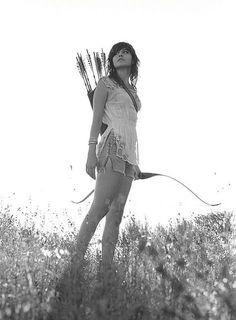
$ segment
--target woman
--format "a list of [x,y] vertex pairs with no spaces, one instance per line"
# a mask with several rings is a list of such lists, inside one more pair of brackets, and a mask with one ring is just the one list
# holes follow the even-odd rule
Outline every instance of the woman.
[[[94,197],[91,207],[82,224],[77,239],[77,252],[76,256],[79,261],[82,261],[88,245],[101,219],[106,215],[106,221],[102,241],[102,269],[107,270],[111,267],[115,248],[118,238],[120,224],[125,206],[133,180],[136,179],[140,171],[138,165],[139,161],[138,154],[138,144],[136,131],[137,113],[141,107],[141,103],[138,97],[135,85],[137,80],[139,60],[136,55],[135,51],[130,44],[123,42],[119,42],[112,47],[108,57],[108,76],[100,78],[94,94],[93,103],[93,119],[90,132],[89,147],[86,166],[86,171],[96,182]],[[107,128],[101,137],[99,144],[96,143],[102,122],[107,124]],[[132,99],[122,86],[122,84],[128,88],[134,97],[137,104],[137,112]],[[97,179],[95,176],[95,170],[97,167]]]

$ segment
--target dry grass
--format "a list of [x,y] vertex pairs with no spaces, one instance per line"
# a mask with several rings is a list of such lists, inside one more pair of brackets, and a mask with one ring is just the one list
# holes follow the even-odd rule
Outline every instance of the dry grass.
[[100,319],[119,320],[146,320],[215,319],[219,320],[236,319],[236,247],[233,214],[225,212],[212,213],[202,216],[196,216],[192,221],[181,218],[171,222],[167,228],[159,226],[154,229],[147,224],[141,225],[132,217],[120,234],[115,255],[114,269],[106,278],[106,286],[101,279],[100,268],[100,246],[90,246],[83,266],[79,271],[76,265],[70,265],[70,258],[74,248],[75,229],[71,229],[67,236],[59,237],[57,232],[46,234],[42,231],[36,230],[32,222],[28,227],[21,227],[11,214],[9,207],[1,208],[0,222],[0,319],[40,319],[54,320],[71,319],[94,320]]

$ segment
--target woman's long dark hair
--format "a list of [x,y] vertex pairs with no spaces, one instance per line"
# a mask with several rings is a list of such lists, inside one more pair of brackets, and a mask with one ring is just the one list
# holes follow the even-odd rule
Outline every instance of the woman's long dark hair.
[[132,63],[130,75],[129,77],[131,82],[131,84],[136,90],[136,85],[138,77],[138,69],[140,62],[133,47],[128,43],[124,42],[120,42],[113,45],[113,46],[110,51],[108,57],[108,64],[107,62],[108,68],[108,76],[116,81],[119,85],[123,87],[123,85],[122,81],[118,75],[113,63],[113,58],[116,54],[118,52],[122,49],[126,49],[131,53],[132,57]]

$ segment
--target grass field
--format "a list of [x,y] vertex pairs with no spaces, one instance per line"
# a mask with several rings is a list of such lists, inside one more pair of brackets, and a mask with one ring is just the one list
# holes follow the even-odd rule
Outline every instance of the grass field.
[[31,223],[23,226],[12,215],[10,206],[1,207],[0,220],[0,319],[27,319],[68,320],[72,319],[93,320],[97,319],[122,320],[166,320],[217,319],[221,320],[236,319],[236,243],[233,213],[227,212],[210,213],[206,215],[196,215],[191,221],[180,217],[165,227],[160,225],[153,228],[147,223],[141,224],[132,216],[121,231],[115,254],[114,269],[107,277],[106,287],[101,280],[99,271],[101,251],[101,243],[96,241],[89,247],[83,266],[80,270],[70,263],[70,258],[74,251],[76,228],[70,220],[64,222],[70,230],[61,237],[56,229],[50,233],[34,226],[34,219],[38,213],[27,213],[18,208],[19,214],[25,215]]

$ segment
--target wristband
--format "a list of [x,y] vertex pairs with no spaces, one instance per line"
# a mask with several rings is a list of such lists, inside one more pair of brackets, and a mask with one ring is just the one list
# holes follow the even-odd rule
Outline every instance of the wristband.
[[88,144],[90,145],[91,144],[97,144],[98,142],[96,137],[90,137]]

